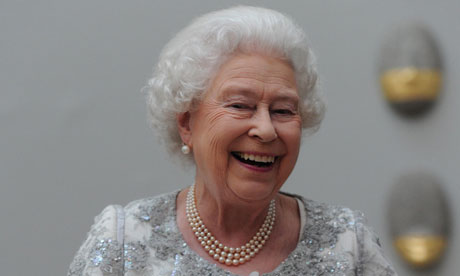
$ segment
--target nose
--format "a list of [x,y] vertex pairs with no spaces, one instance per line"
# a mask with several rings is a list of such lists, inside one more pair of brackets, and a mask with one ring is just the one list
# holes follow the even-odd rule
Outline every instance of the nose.
[[249,136],[254,137],[258,139],[262,142],[270,142],[274,140],[278,137],[276,130],[273,124],[272,119],[268,110],[258,110],[252,119],[252,124],[251,128],[248,133]]

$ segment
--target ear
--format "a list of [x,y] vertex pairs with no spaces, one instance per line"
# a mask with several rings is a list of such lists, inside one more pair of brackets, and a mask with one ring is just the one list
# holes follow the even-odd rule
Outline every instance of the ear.
[[177,125],[179,133],[183,142],[184,143],[191,147],[192,146],[192,142],[191,135],[192,137],[191,125],[191,116],[190,112],[186,111],[188,112],[180,113],[176,116]]

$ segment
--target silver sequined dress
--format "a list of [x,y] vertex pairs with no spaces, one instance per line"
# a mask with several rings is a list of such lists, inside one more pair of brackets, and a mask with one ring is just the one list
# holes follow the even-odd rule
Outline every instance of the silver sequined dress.
[[[96,218],[86,240],[77,253],[68,272],[68,276],[102,275],[107,276],[159,276],[169,275],[173,276],[196,275],[235,275],[203,259],[188,247],[178,229],[176,222],[176,192],[135,201],[124,207],[113,205],[107,207]],[[290,194],[302,202],[306,217],[297,248],[275,270],[264,275],[276,276],[311,275],[397,275],[384,257],[376,235],[364,224],[364,215],[346,208],[323,204]]]

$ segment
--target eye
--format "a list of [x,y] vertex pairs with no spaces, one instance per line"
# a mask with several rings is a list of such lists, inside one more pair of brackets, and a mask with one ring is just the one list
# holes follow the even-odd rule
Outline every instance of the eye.
[[230,105],[228,106],[234,109],[250,109],[250,106],[246,105],[247,104],[237,103],[233,103]]
[[272,113],[279,115],[294,115],[294,112],[292,110],[288,109],[275,109],[277,110],[273,110]]

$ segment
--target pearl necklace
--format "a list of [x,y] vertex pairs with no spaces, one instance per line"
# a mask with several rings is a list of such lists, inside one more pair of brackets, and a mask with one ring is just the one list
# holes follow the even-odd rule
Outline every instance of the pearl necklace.
[[188,192],[186,204],[186,215],[189,223],[198,241],[206,252],[217,261],[223,264],[237,266],[250,261],[263,248],[271,233],[275,222],[276,212],[274,198],[270,203],[268,212],[263,224],[249,242],[242,246],[234,248],[226,246],[219,242],[204,224],[199,215],[195,202],[195,185],[192,185]]

